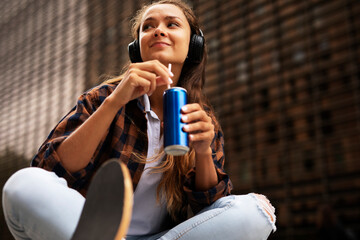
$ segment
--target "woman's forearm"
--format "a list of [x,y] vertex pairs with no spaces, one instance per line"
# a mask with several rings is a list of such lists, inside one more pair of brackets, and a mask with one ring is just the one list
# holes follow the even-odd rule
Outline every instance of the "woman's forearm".
[[205,191],[217,185],[218,183],[218,179],[215,166],[214,165],[212,157],[212,152],[210,147],[208,152],[203,154],[199,154],[195,153],[196,163],[195,162],[196,169],[195,182],[195,186],[197,191]]
[[111,98],[107,98],[97,110],[80,126],[72,133],[70,135],[67,139],[62,142],[57,151],[61,162],[66,169],[71,172],[75,172],[87,166],[101,140],[105,135],[119,108],[112,103]]

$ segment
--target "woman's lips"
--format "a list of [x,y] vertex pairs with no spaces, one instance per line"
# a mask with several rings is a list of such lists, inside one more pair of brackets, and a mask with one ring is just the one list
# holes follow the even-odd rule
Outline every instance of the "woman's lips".
[[156,42],[152,44],[151,47],[165,47],[171,45],[165,42]]

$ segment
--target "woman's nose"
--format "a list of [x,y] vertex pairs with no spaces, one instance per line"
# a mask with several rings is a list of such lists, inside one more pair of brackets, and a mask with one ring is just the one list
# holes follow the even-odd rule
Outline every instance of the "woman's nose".
[[154,34],[155,37],[162,36],[162,37],[166,36],[165,32],[160,28],[159,27],[155,29]]

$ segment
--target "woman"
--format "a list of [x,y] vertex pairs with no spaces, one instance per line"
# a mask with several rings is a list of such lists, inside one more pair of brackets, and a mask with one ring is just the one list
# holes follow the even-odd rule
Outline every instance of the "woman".
[[[129,47],[131,63],[120,77],[107,81],[83,94],[78,100],[77,105],[60,122],[51,133],[32,161],[32,166],[41,167],[21,170],[9,179],[4,189],[3,205],[8,224],[13,234],[19,239],[37,238],[50,239],[68,239],[72,236],[81,215],[79,226],[91,213],[94,206],[86,208],[88,202],[93,201],[90,195],[99,196],[95,191],[103,191],[109,184],[98,185],[100,190],[91,187],[98,181],[95,177],[87,194],[90,182],[96,172],[104,179],[115,165],[103,172],[102,168],[112,159],[125,164],[130,173],[134,194],[134,200],[130,225],[125,239],[266,239],[275,227],[274,209],[264,196],[255,194],[236,196],[230,194],[232,186],[228,176],[224,171],[223,138],[220,127],[202,92],[205,80],[206,48],[197,20],[189,6],[178,0],[163,0],[144,7],[134,19],[133,34],[135,41]],[[183,157],[172,157],[164,154],[162,136],[163,107],[162,96],[167,84],[183,87],[187,90],[189,103],[182,110],[182,121],[188,124],[182,129],[189,133],[190,152]],[[47,214],[40,214],[41,209],[32,210],[40,205],[47,208]],[[107,206],[112,202],[103,197],[100,201]],[[124,215],[120,223],[123,227],[127,225]],[[14,189],[21,180],[23,186]],[[35,190],[27,194],[30,185]],[[173,68],[170,72],[167,66],[171,63]],[[85,199],[87,195],[86,203],[82,213]],[[25,208],[24,204],[32,207]]]

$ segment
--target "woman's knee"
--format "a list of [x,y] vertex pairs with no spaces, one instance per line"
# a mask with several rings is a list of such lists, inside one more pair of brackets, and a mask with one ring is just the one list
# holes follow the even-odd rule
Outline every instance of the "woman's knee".
[[227,203],[233,205],[231,209],[229,214],[230,218],[235,218],[230,221],[234,224],[234,228],[241,229],[242,234],[248,237],[244,237],[244,239],[265,239],[269,236],[272,231],[276,231],[275,221],[276,221],[275,211],[274,207],[270,204],[269,200],[263,195],[252,193],[245,195],[233,195],[233,197],[228,199],[223,200],[231,203]]
[[49,172],[43,169],[39,168],[32,167],[28,167],[20,170],[16,172],[8,179],[3,188],[3,195],[2,193],[4,209],[6,205],[13,204],[24,201],[28,201],[31,197],[42,184],[44,184],[52,178],[57,177],[53,172]]
[[258,209],[267,220],[268,222],[271,226],[274,232],[275,230],[276,232],[276,228],[275,224],[276,220],[275,209],[270,202],[267,197],[261,194],[253,193],[248,194],[252,197],[255,202]]
[[267,239],[271,232],[275,232],[276,230],[275,221],[276,223],[275,208],[271,204],[269,200],[263,195],[254,193],[249,194],[244,196],[243,200],[245,204],[244,209],[247,213],[248,219],[248,227],[259,234],[259,237],[264,237],[260,239]]

